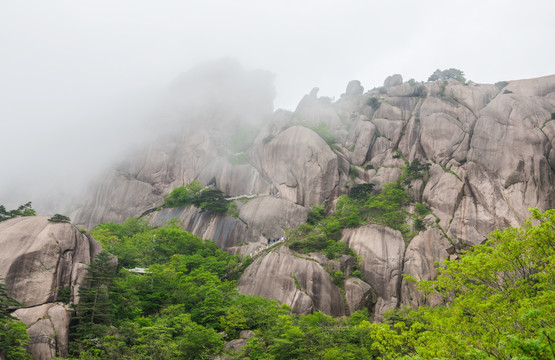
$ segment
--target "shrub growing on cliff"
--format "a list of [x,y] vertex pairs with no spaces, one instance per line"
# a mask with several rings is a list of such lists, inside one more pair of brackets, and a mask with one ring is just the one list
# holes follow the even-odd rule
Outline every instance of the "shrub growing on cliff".
[[209,188],[203,190],[193,199],[192,204],[197,207],[201,209],[201,212],[207,211],[219,214],[225,214],[228,210],[228,201],[226,200],[222,191],[218,189],[214,188]]
[[196,180],[187,185],[175,188],[171,193],[164,198],[164,207],[174,207],[190,205],[195,197],[202,190],[203,186],[201,182]]
[[29,341],[29,337],[27,333],[27,327],[24,323],[19,321],[10,314],[10,309],[16,306],[20,305],[17,301],[9,296],[7,288],[0,277],[0,358],[8,360],[31,359],[31,356],[27,353],[26,348]]
[[196,207],[201,209],[201,212],[210,212],[218,214],[223,214],[228,213],[232,216],[238,217],[237,208],[233,206],[233,203],[225,199],[224,194],[221,190],[212,187],[208,187],[204,189],[201,182],[197,180],[186,186],[174,189],[169,195],[164,198],[165,203],[164,207],[168,208],[182,206],[193,205]]
[[[109,293],[115,274],[115,265],[112,258],[107,251],[100,252],[93,262],[89,265],[85,279],[85,284],[79,288],[79,303],[72,305],[72,329],[71,333],[73,339],[82,341],[87,339],[96,338],[105,335],[108,331],[112,321],[112,304]],[[80,352],[84,349],[80,348],[76,351]]]
[[13,218],[23,216],[36,216],[36,212],[33,208],[32,210],[31,202],[28,202],[28,203],[21,205],[16,209],[11,210],[7,210],[4,205],[0,205],[0,222],[3,221]]
[[377,110],[380,106],[381,104],[378,98],[374,97],[370,97],[367,101],[367,105],[371,107],[372,107],[373,110]]
[[410,185],[413,180],[420,179],[426,180],[429,176],[429,169],[431,165],[430,163],[421,163],[419,159],[416,158],[411,162],[406,161],[406,166],[402,168],[403,172],[399,179],[400,183],[406,186]]
[[374,189],[375,185],[371,183],[362,183],[364,184],[359,184],[355,185],[350,189],[349,196],[354,199],[357,200],[366,200],[372,193]]
[[324,206],[322,205],[315,205],[310,209],[307,220],[307,223],[311,225],[315,225],[316,224],[324,218],[326,214],[326,210]]
[[58,214],[56,214],[49,218],[48,221],[56,223],[68,223],[70,222],[70,218],[64,215]]
[[462,83],[464,83],[466,80],[464,76],[464,72],[458,69],[452,68],[444,70],[443,71],[438,69],[428,78],[428,82],[429,81],[443,80],[454,79]]

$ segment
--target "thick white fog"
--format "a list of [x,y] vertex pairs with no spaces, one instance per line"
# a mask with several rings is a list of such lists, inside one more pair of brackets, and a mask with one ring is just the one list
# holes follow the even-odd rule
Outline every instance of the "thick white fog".
[[[0,166],[0,203],[11,209],[30,200],[39,210],[62,198],[61,209],[80,193],[89,181],[126,154],[129,148],[147,142],[172,122],[171,106],[209,103],[214,100],[232,102],[241,108],[255,102],[268,111],[277,108],[294,110],[298,101],[315,86],[320,88],[320,95],[338,98],[349,80],[358,79],[368,89],[382,85],[387,76],[398,72],[407,80],[425,81],[434,70],[454,67],[464,71],[467,79],[481,83],[542,76],[555,73],[554,21],[555,5],[552,1],[469,1],[458,3],[443,1],[390,1],[386,2],[352,1],[142,1],[138,0],[44,1],[0,1],[0,143],[2,150]],[[203,74],[229,70],[231,75],[220,76],[213,84],[223,84],[217,89],[202,88],[201,84],[209,84],[202,75],[203,66],[213,67]],[[175,90],[185,85],[185,94]],[[189,91],[196,86],[203,91]]]

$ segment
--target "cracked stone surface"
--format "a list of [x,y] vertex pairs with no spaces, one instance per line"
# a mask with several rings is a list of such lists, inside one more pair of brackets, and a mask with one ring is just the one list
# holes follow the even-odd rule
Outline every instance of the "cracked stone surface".
[[61,288],[70,286],[73,295],[77,297],[77,291],[83,280],[87,266],[96,255],[102,250],[100,244],[88,235],[80,233],[76,227],[67,223],[53,223],[48,221],[48,217],[23,217],[0,222],[0,275],[4,280],[9,290],[9,294],[24,306],[28,307],[56,301]]
[[70,314],[69,316],[69,306],[59,303],[49,303],[28,308],[20,308],[15,311],[14,315],[28,326],[29,342],[29,350],[34,359],[47,360],[57,356],[65,358],[68,354]]
[[322,266],[316,261],[304,258],[300,255],[293,252],[285,246],[281,246],[277,250],[268,252],[265,256],[258,257],[246,270],[238,281],[239,290],[243,293],[265,297],[277,300],[290,306],[295,313],[307,314],[317,310],[332,316],[345,316],[345,306],[339,289],[334,285],[330,276]]
[[[416,237],[406,247],[407,253],[400,251],[385,263],[396,264],[392,273],[383,269],[391,266],[366,267],[365,280],[377,291],[376,316],[392,306],[421,303],[422,299],[399,277],[405,265],[407,272],[424,279],[434,274],[429,261],[443,258],[449,248],[456,252],[465,247],[483,242],[491,231],[521,224],[529,215],[528,210],[532,206],[543,210],[555,207],[555,138],[555,75],[534,79],[510,81],[503,87],[487,84],[462,84],[454,80],[422,83],[402,82],[402,77],[396,76],[387,79],[387,88],[360,93],[359,87],[334,102],[318,97],[316,91],[302,98],[295,112],[278,110],[260,130],[249,149],[247,163],[233,164],[218,153],[218,145],[212,133],[204,129],[165,139],[132,157],[108,174],[73,218],[90,227],[102,221],[121,221],[130,216],[137,216],[162,204],[164,194],[197,178],[206,183],[215,179],[218,187],[230,196],[257,195],[256,199],[239,205],[240,219],[202,217],[192,210],[183,211],[179,216],[190,230],[236,252],[252,252],[269,234],[303,222],[310,207],[322,203],[331,211],[337,198],[355,184],[373,183],[378,191],[384,184],[398,180],[406,161],[417,159],[430,165],[430,179],[411,182],[409,192],[415,200],[423,202],[434,214],[426,223],[429,231]],[[400,243],[398,237],[390,236],[394,244],[378,245],[379,236],[357,236],[352,246],[368,254],[368,262],[380,251]],[[334,137],[331,146],[311,127]],[[159,214],[153,213],[152,219],[168,218],[170,211],[164,210]],[[367,105],[370,98],[376,98],[377,108]],[[347,229],[342,236],[352,236],[356,230]],[[298,302],[310,302],[300,292]],[[250,243],[244,247],[234,246],[245,242]],[[279,201],[270,201],[277,193]]]
[[69,316],[67,305],[57,302],[61,289],[69,287],[73,301],[78,302],[78,289],[83,284],[87,266],[102,249],[99,243],[87,234],[83,234],[74,226],[68,223],[53,223],[48,221],[48,217],[21,217],[0,222],[0,276],[7,286],[9,295],[22,304],[22,308],[16,310],[14,314],[29,326],[28,332],[31,339],[30,350],[35,359],[50,359],[55,356],[67,356]]

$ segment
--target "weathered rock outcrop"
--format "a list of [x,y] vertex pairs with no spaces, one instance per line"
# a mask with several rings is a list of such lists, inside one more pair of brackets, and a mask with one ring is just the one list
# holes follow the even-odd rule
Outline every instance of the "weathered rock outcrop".
[[[429,176],[411,182],[408,190],[414,201],[422,202],[433,211],[426,221],[427,230],[416,236],[406,247],[399,233],[373,226],[346,230],[342,238],[364,258],[364,278],[377,294],[375,312],[377,319],[386,309],[402,304],[420,305],[424,300],[410,284],[401,280],[402,271],[422,279],[434,276],[433,261],[442,261],[450,253],[484,241],[491,230],[517,225],[528,217],[528,208],[537,207],[544,210],[555,206],[555,76],[493,84],[463,84],[454,80],[419,83],[413,81],[403,82],[401,76],[394,75],[384,81],[384,87],[364,92],[357,81],[349,83],[346,94],[336,101],[317,97],[317,90],[305,96],[294,112],[279,110],[262,127],[252,143],[242,154],[243,163],[226,149],[222,136],[230,127],[220,130],[199,128],[153,145],[148,151],[124,164],[99,186],[76,217],[89,227],[101,221],[120,221],[129,216],[137,216],[160,205],[164,196],[175,187],[199,179],[205,184],[213,182],[229,196],[258,196],[240,207],[239,219],[224,217],[211,218],[192,210],[165,210],[151,217],[157,224],[175,215],[183,220],[187,229],[214,240],[223,247],[242,254],[256,253],[265,237],[278,236],[286,227],[294,227],[304,221],[311,205],[323,204],[332,211],[336,199],[354,184],[373,183],[378,191],[388,182],[396,181],[403,172],[400,168],[415,159],[430,164]],[[268,294],[305,312],[311,303],[304,293],[298,292],[296,300]],[[264,287],[265,274],[256,275],[254,263],[248,271],[257,287]],[[249,293],[267,294],[264,290],[249,287]],[[269,254],[256,261],[273,258],[277,254]]]
[[[269,237],[274,238],[283,236],[285,229],[294,228],[306,221],[309,209],[280,198],[265,195],[249,199],[244,203],[237,201],[239,213],[239,218],[222,215],[215,216],[209,213],[202,212],[198,209],[192,206],[163,209],[155,212],[148,216],[150,223],[159,226],[173,219],[179,219],[183,224],[183,229],[203,238],[214,240],[221,248],[231,250],[232,246],[237,248],[231,252],[243,255],[249,254]],[[254,247],[236,246],[253,242]]]
[[57,355],[63,356],[67,354],[69,317],[67,305],[57,302],[63,289],[69,289],[70,298],[77,302],[78,288],[83,284],[87,266],[102,249],[99,243],[89,236],[78,231],[76,227],[70,224],[49,222],[47,217],[23,217],[0,222],[0,277],[4,278],[10,295],[22,304],[22,308],[16,310],[14,314],[29,326],[30,349],[35,359],[49,359]]
[[370,285],[358,278],[347,278],[344,283],[345,291],[345,297],[349,312],[351,314],[356,311],[361,310],[365,308],[372,309],[376,301],[376,296],[375,292]]
[[377,319],[380,319],[382,314],[386,311],[397,306],[399,301],[398,289],[401,284],[401,276],[403,269],[403,258],[405,247],[403,239],[400,232],[378,225],[367,225],[359,228],[349,229],[344,230],[342,240],[348,244],[358,255],[363,258],[362,269],[363,274],[368,283],[376,292],[377,296],[377,300],[374,313]]
[[320,311],[333,316],[345,316],[345,305],[338,288],[334,285],[330,276],[318,262],[295,254],[285,246],[281,246],[277,250],[271,251],[257,258],[246,270],[238,282],[239,290],[243,293],[275,299],[290,306],[295,313],[306,314],[315,311]]
[[287,129],[263,146],[260,152],[260,162],[261,166],[279,192],[280,197],[306,207],[310,207],[321,203],[330,198],[336,186],[338,179],[338,162],[337,157],[323,139],[312,130],[301,126],[294,126]]
[[[452,251],[452,246],[439,229],[431,228],[415,236],[407,248],[404,258],[403,274],[411,275],[415,280],[429,280],[434,278],[437,274],[434,264],[436,262],[440,263],[449,256],[448,249]],[[420,305],[436,305],[441,303],[440,299],[433,297],[424,298],[422,294],[415,289],[414,283],[406,281],[404,281],[401,290],[402,304],[417,306]]]
[[64,357],[68,355],[68,347],[70,316],[68,311],[69,306],[59,303],[49,303],[29,308],[19,308],[13,314],[28,326],[27,331],[30,337],[29,350],[35,360],[48,360],[57,356]]

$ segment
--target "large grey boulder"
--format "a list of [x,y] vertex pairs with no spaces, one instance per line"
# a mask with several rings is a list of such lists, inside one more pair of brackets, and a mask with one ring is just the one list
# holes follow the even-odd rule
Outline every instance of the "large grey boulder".
[[102,251],[100,244],[87,234],[83,234],[73,225],[66,223],[53,223],[48,221],[48,217],[23,217],[0,222],[0,277],[5,279],[9,295],[22,304],[22,308],[16,310],[13,314],[29,326],[28,331],[31,340],[29,349],[35,359],[50,359],[55,356],[67,356],[69,316],[67,305],[57,302],[62,290],[69,289],[71,299],[75,302],[79,300],[77,295],[79,287],[83,285],[87,267],[98,253]]
[[393,74],[395,75],[388,76],[384,81],[384,82],[383,86],[387,88],[400,85],[404,82],[403,81],[402,75],[398,74]]
[[363,165],[367,160],[376,139],[376,126],[365,117],[360,117],[352,126],[347,138],[346,146],[349,150],[347,155],[351,164],[359,166]]
[[53,223],[48,221],[48,217],[23,217],[0,222],[0,277],[4,278],[9,291],[9,295],[26,307],[35,306],[57,301],[60,291],[66,287],[70,287],[72,296],[76,297],[78,289],[83,281],[87,266],[102,249],[99,243],[90,236],[80,233],[76,227],[67,223]]
[[364,92],[364,88],[359,80],[351,80],[348,84],[346,88],[346,95],[360,95]]
[[240,207],[239,214],[240,219],[249,225],[249,229],[260,235],[264,238],[269,238],[280,237],[284,235],[286,229],[291,229],[296,227],[305,222],[308,216],[309,211],[307,208],[281,198],[273,196],[262,196],[250,200],[245,204]]
[[345,242],[363,259],[362,268],[363,277],[376,292],[377,296],[377,300],[374,315],[379,321],[384,312],[397,306],[399,300],[400,300],[398,291],[401,283],[401,275],[403,268],[403,260],[405,245],[402,237],[399,231],[373,224],[351,229],[344,229],[341,240]]
[[261,147],[259,155],[261,166],[263,170],[271,180],[278,192],[278,196],[302,206],[309,207],[320,204],[331,197],[337,185],[338,177],[338,159],[327,143],[315,132],[303,126],[294,126],[287,129]]
[[358,278],[351,277],[345,280],[344,286],[345,290],[345,298],[350,314],[361,309],[367,308],[371,311],[373,306],[376,302],[376,296],[375,292],[370,285]]
[[341,120],[336,111],[332,105],[310,95],[305,95],[298,104],[294,114],[296,120],[303,124],[314,126],[324,123],[331,129],[335,129],[339,128],[341,124]]
[[49,303],[29,308],[21,308],[16,310],[13,314],[28,326],[28,332],[30,339],[28,350],[36,360],[49,360],[56,356],[63,357],[68,356],[69,336],[69,326],[70,322],[69,307],[60,303]]
[[[232,253],[259,255],[266,237],[278,236],[286,228],[293,228],[304,221],[310,206],[323,204],[332,211],[335,201],[355,184],[372,183],[378,192],[384,184],[398,180],[403,172],[401,168],[415,159],[431,164],[429,175],[411,182],[409,192],[415,201],[421,201],[434,212],[426,218],[427,230],[413,239],[403,260],[404,243],[399,234],[389,230],[347,229],[343,235],[360,239],[347,241],[364,259],[365,279],[377,293],[376,319],[387,309],[402,304],[415,304],[423,301],[409,284],[399,280],[404,265],[407,271],[420,279],[434,275],[429,262],[444,259],[447,243],[439,233],[448,235],[455,250],[483,242],[492,230],[520,224],[528,217],[528,208],[537,207],[543,210],[555,207],[555,124],[551,118],[555,110],[555,75],[536,79],[511,81],[502,89],[486,84],[463,84],[455,80],[415,83],[393,77],[384,83],[386,90],[371,90],[363,95],[355,82],[347,95],[332,103],[317,98],[316,90],[304,97],[295,112],[279,110],[262,127],[240,164],[231,161],[220,151],[227,135],[219,129],[197,129],[151,146],[149,150],[130,159],[116,171],[92,195],[78,218],[90,225],[103,221],[120,221],[130,216],[137,216],[160,205],[164,196],[174,188],[198,179],[205,183],[213,181],[231,196],[257,196],[244,204],[239,203],[239,219],[201,214],[194,209],[164,210],[151,216],[157,225],[175,216],[181,218],[186,228],[203,237],[211,238]],[[314,300],[302,292],[296,292],[297,300],[287,302],[307,311]],[[312,129],[324,123],[334,137],[334,144],[329,145]],[[368,100],[374,97],[380,102],[377,108],[368,105]],[[338,264],[318,259],[319,263],[334,267]],[[198,116],[200,124],[208,117],[206,113]],[[349,177],[351,167],[357,170],[356,176]]]
[[330,276],[318,262],[296,254],[286,247],[282,246],[276,250],[265,253],[258,257],[245,271],[238,281],[238,286],[241,293],[260,296],[277,300],[290,306],[295,313],[304,314],[320,311],[332,316],[345,316],[345,306],[340,291],[334,284]]
[[[454,247],[439,229],[435,228],[431,228],[416,235],[412,240],[408,246],[405,254],[404,261],[403,273],[411,276],[416,280],[429,280],[435,278],[437,274],[435,263],[440,263],[449,257],[449,251]],[[430,296],[427,298],[415,288],[414,282],[403,281],[401,292],[401,303],[407,305],[411,305],[415,307],[422,305],[437,305],[441,303],[441,299],[436,296]]]

